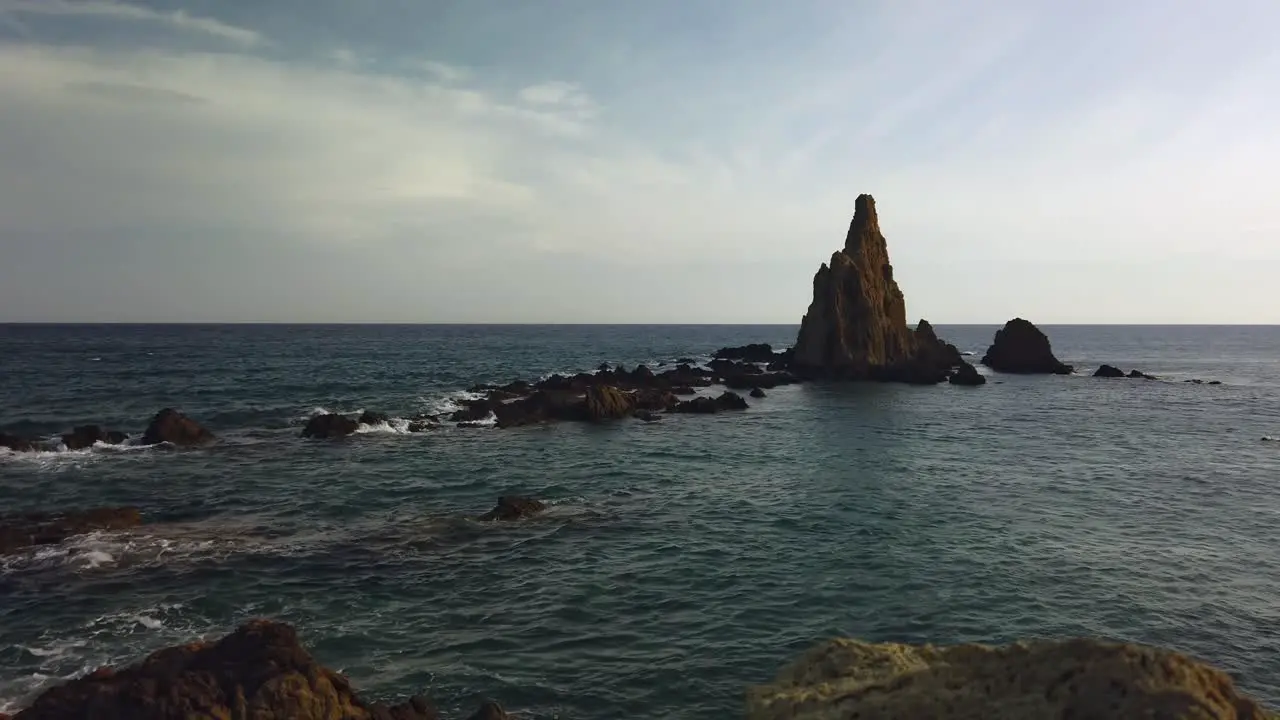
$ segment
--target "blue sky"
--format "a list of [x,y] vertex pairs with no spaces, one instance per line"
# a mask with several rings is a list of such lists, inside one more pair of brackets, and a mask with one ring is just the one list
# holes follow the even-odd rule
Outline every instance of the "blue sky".
[[541,322],[797,322],[808,303],[813,272],[841,243],[857,194],[873,193],[910,315],[941,323],[1000,322],[1018,314],[1040,322],[1280,323],[1280,225],[1274,200],[1280,181],[1280,5],[1272,1],[932,2],[473,0],[207,0],[132,2],[105,0],[0,0],[0,320],[91,321]]

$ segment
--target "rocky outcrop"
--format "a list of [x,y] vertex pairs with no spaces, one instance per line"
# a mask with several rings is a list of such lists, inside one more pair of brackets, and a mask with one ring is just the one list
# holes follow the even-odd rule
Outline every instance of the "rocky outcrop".
[[142,523],[141,512],[135,507],[105,507],[87,510],[51,513],[29,513],[14,515],[0,516],[0,555],[31,546],[57,544],[70,537],[103,530],[121,530],[136,527]]
[[167,443],[181,447],[204,445],[214,441],[215,435],[190,418],[171,408],[164,408],[156,414],[144,433],[142,442],[147,445]]
[[740,360],[755,363],[769,363],[778,358],[770,344],[756,343],[743,346],[722,348],[713,353],[713,358],[718,359]]
[[29,452],[34,451],[37,447],[37,441],[33,439],[5,433],[0,433],[0,448],[5,448],[14,452]]
[[698,397],[691,400],[681,402],[672,409],[673,413],[690,414],[714,414],[722,411],[745,410],[749,407],[745,399],[735,393],[727,391],[715,398],[707,397]]
[[325,439],[335,439],[345,437],[355,432],[360,425],[356,420],[340,414],[326,413],[311,417],[303,429],[301,435],[306,438]]
[[881,232],[873,197],[860,194],[843,248],[833,254],[829,263],[822,266],[814,277],[812,301],[803,319],[791,360],[791,368],[802,376],[835,379],[936,383],[945,380],[951,366],[959,359],[959,352],[939,340],[925,321],[914,331],[907,326],[905,300],[893,276],[885,238]]
[[964,386],[977,386],[984,385],[987,381],[985,376],[981,375],[973,365],[962,361],[960,365],[954,373],[950,376],[948,380],[950,384]]
[[[42,693],[28,708],[18,713],[15,720],[191,720],[197,718],[255,720],[438,720],[439,714],[425,698],[418,696],[393,706],[362,700],[343,676],[319,664],[300,643],[295,630],[287,624],[254,619],[216,642],[197,642],[159,650],[133,666],[122,669],[103,668]],[[507,714],[495,703],[488,702],[472,718],[503,720]]]
[[1135,369],[1128,373],[1127,377],[1131,379],[1137,379],[1154,380],[1158,379],[1157,377]]
[[125,433],[117,431],[107,431],[96,425],[76,426],[70,433],[66,433],[61,436],[62,444],[69,450],[79,450],[89,448],[100,442],[107,444],[120,444],[128,438]]
[[497,505],[490,511],[480,516],[478,520],[487,522],[492,521],[513,521],[532,516],[538,514],[546,509],[545,503],[533,498],[517,496],[504,496],[499,498]]
[[388,423],[390,418],[387,414],[366,410],[361,413],[357,420],[357,424],[373,426]]
[[1112,378],[1121,378],[1125,377],[1125,373],[1119,368],[1107,364],[1103,364],[1093,373],[1093,377]]
[[793,720],[934,718],[940,720],[1037,720],[1041,718],[1159,718],[1263,720],[1276,717],[1237,692],[1227,673],[1168,650],[1087,640],[1023,643],[1000,647],[976,645],[932,646],[869,643],[840,638],[817,647],[783,670],[772,684],[749,689],[746,712],[750,720]]
[[585,415],[588,420],[596,422],[623,418],[632,414],[636,404],[633,396],[612,386],[598,386],[587,389],[584,400],[584,407]]
[[996,334],[993,342],[982,359],[982,364],[998,372],[1017,374],[1070,374],[1074,371],[1071,366],[1061,363],[1053,354],[1048,337],[1032,323],[1022,318],[1016,318],[1006,323]]
[[754,398],[761,399],[767,396],[766,392],[760,387],[755,387],[750,391],[749,395]]

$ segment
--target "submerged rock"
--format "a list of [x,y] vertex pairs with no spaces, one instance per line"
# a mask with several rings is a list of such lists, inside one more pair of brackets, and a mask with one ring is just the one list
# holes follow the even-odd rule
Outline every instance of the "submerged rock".
[[839,638],[811,650],[781,672],[772,684],[749,689],[746,710],[749,720],[801,720],[933,718],[940,720],[1037,720],[1041,718],[1159,718],[1264,720],[1273,717],[1254,701],[1239,694],[1227,673],[1168,650],[1083,639],[1054,642],[1021,643],[1000,647],[977,645],[931,646],[868,643]]
[[638,410],[632,415],[637,419],[647,423],[657,422],[661,420],[661,416],[652,410]]
[[38,442],[33,439],[4,433],[0,433],[0,447],[6,448],[15,452],[29,452],[33,451],[37,448]]
[[103,668],[42,693],[28,708],[18,713],[15,720],[192,720],[197,718],[322,720],[438,720],[439,715],[424,697],[415,697],[394,707],[365,701],[357,696],[346,678],[316,662],[301,644],[293,627],[282,623],[254,619],[217,642],[196,642],[160,650],[124,669]]
[[498,502],[494,509],[480,516],[477,520],[484,521],[512,521],[536,515],[546,509],[545,503],[533,498],[518,496],[504,496],[499,498]]
[[1103,364],[1093,373],[1093,377],[1112,378],[1121,378],[1125,377],[1125,373],[1119,368],[1107,364]]
[[993,342],[980,362],[998,372],[1018,374],[1072,374],[1073,368],[1054,357],[1048,337],[1032,323],[1022,318],[1015,318],[1006,323],[996,334]]
[[198,423],[172,408],[165,408],[158,412],[145,431],[142,440],[143,444],[150,445],[166,442],[178,446],[196,446],[213,442],[216,436]]
[[1130,371],[1127,377],[1133,379],[1139,379],[1154,380],[1158,379],[1157,377],[1135,369]]
[[962,361],[959,367],[948,379],[950,384],[964,386],[979,386],[985,384],[987,381],[986,377],[979,373],[973,365]]
[[357,424],[368,425],[376,425],[388,423],[390,418],[385,414],[366,410],[361,414],[357,420]]
[[107,431],[96,425],[75,426],[72,431],[61,436],[62,443],[69,450],[79,450],[89,448],[100,442],[108,444],[120,444],[128,438],[125,433],[117,431]]
[[141,512],[135,507],[105,507],[87,510],[50,513],[30,513],[15,515],[0,516],[0,554],[9,553],[28,546],[55,544],[73,536],[101,530],[122,530],[139,526],[142,522]]
[[349,436],[358,429],[359,423],[355,420],[343,415],[328,413],[311,417],[302,431],[302,436],[307,438],[328,439],[335,439]]

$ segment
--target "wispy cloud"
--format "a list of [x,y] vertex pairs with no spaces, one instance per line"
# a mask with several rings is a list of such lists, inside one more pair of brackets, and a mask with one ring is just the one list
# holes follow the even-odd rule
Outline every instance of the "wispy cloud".
[[224,23],[214,19],[192,15],[182,10],[160,11],[133,4],[108,0],[0,0],[0,16],[7,12],[16,15],[39,15],[65,17],[82,17],[159,24],[190,33],[195,33],[249,47],[263,44],[265,38],[256,31]]

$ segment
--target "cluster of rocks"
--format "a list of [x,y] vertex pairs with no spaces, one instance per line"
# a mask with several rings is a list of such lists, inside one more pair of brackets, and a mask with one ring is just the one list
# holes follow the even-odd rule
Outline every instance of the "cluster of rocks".
[[[300,642],[296,630],[285,623],[253,619],[216,642],[196,642],[160,650],[131,666],[120,669],[105,667],[42,693],[25,709],[18,712],[13,720],[189,720],[193,718],[324,720],[439,720],[440,714],[428,699],[418,695],[395,705],[366,701],[358,696],[346,677],[318,663]],[[504,720],[509,716],[498,703],[486,700],[468,720]]]
[[1136,369],[1132,370],[1127,374],[1119,368],[1108,364],[1103,364],[1093,373],[1093,377],[1112,378],[1125,378],[1154,380],[1158,379],[1156,376],[1150,375]]
[[[89,448],[99,443],[115,445],[124,444],[130,440],[130,434],[121,431],[105,429],[97,425],[85,425],[73,428],[70,432],[62,434],[58,442],[50,442],[39,438],[0,433],[0,446],[15,452],[27,452],[56,449],[59,444],[69,450],[79,450]],[[199,424],[171,407],[159,411],[148,424],[139,441],[143,445],[154,445],[165,443],[181,447],[204,445],[215,440],[215,435]]]
[[791,720],[935,718],[941,720],[1029,720],[1043,718],[1085,718],[1101,720],[1127,718],[1274,720],[1278,716],[1238,692],[1226,672],[1165,649],[1084,639],[1020,643],[999,647],[969,644],[952,646],[877,644],[839,638],[812,649],[780,673],[773,683],[747,690],[747,717],[751,720]]
[[0,554],[6,554],[33,546],[58,544],[70,537],[103,530],[123,530],[136,527],[142,523],[142,513],[135,507],[104,507],[81,511],[55,512],[38,512],[0,515]]

